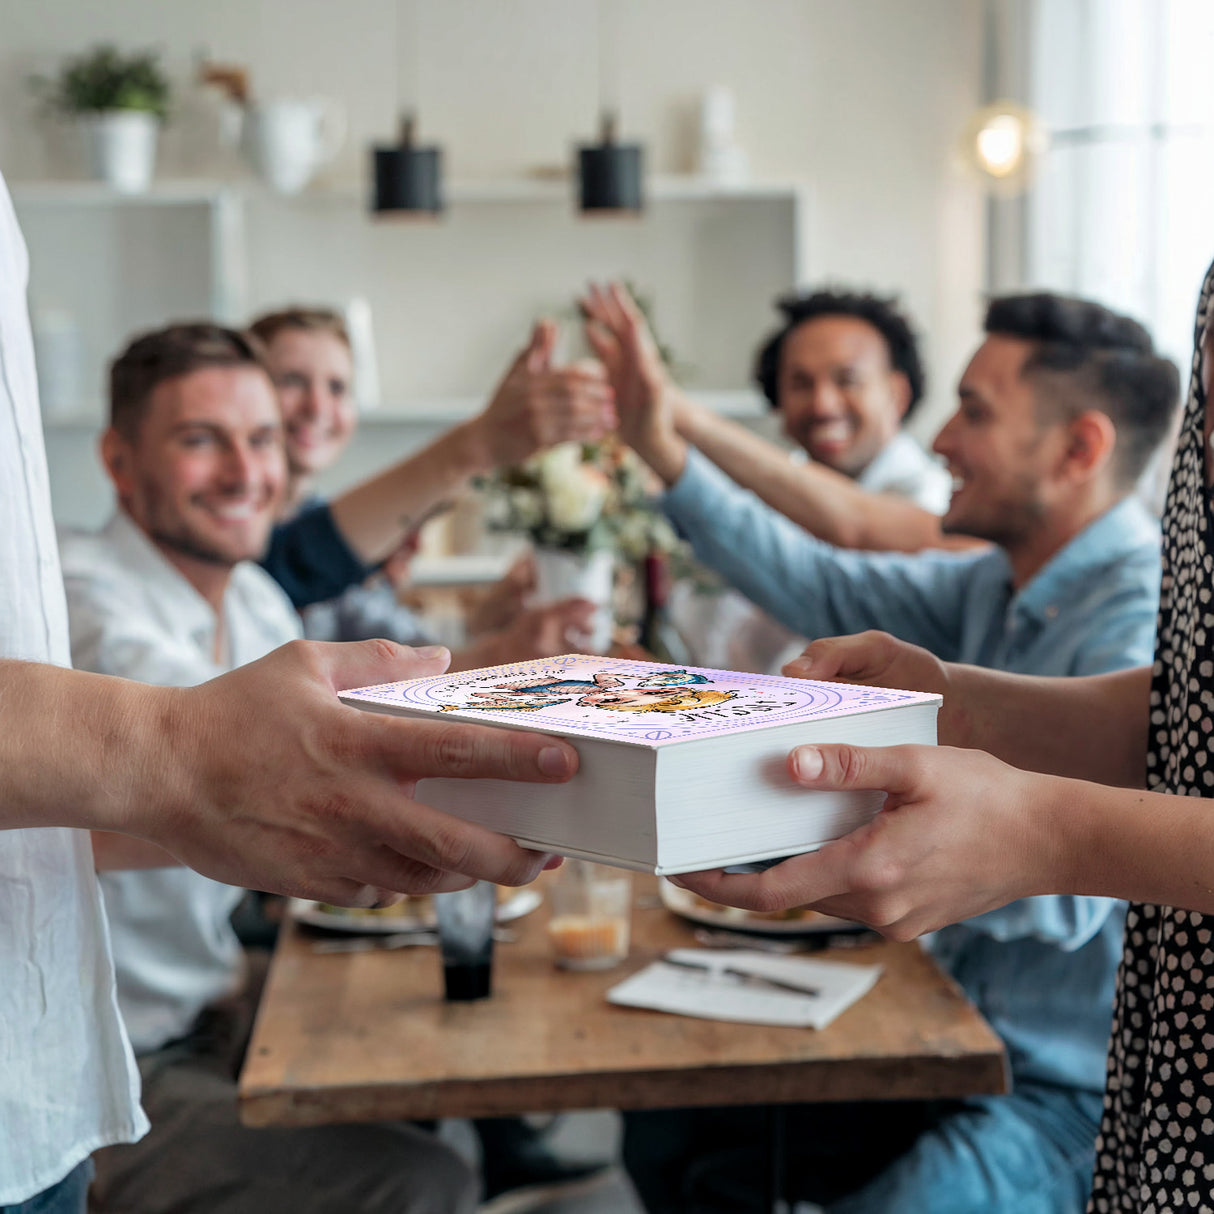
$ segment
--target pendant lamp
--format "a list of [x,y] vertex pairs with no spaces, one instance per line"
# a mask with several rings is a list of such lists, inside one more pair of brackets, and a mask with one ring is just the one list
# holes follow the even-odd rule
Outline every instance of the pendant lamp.
[[[415,90],[419,74],[417,15],[415,7],[411,2],[406,13],[404,0],[398,0],[395,10],[396,26],[395,32],[397,99],[401,114],[398,143],[386,146],[375,146],[372,150],[373,195],[372,210],[377,217],[433,217],[442,212],[444,205],[442,186],[442,149],[435,145],[421,146],[416,142],[417,126],[415,107],[405,96],[402,75]],[[409,63],[409,70],[402,73],[402,63]]]
[[636,143],[623,143],[618,140],[618,102],[621,76],[619,14],[617,0],[596,0],[597,65],[600,123],[598,142],[578,146],[576,167],[579,186],[579,209],[584,214],[639,214],[643,208],[643,147]]
[[442,149],[436,145],[420,146],[415,143],[415,118],[411,113],[402,117],[399,143],[391,146],[376,146],[373,150],[374,195],[373,210],[377,215],[411,213],[435,216],[443,210],[442,179]]
[[599,143],[590,145],[581,145],[578,150],[579,206],[583,212],[609,211],[638,213],[643,210],[643,146],[635,143],[617,142],[615,114],[605,110],[601,119]]

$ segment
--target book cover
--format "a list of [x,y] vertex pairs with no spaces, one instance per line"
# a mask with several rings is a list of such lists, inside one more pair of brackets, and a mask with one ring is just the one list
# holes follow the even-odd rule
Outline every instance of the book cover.
[[690,739],[941,701],[938,695],[639,661],[574,654],[379,685],[340,693],[343,701],[354,705],[449,715],[456,718],[657,748]]
[[879,810],[884,795],[873,791],[808,791],[794,782],[785,768],[789,749],[808,740],[859,744],[934,743],[938,695],[631,660],[572,654],[558,657],[384,684],[340,693],[343,702],[362,709],[416,718],[450,719],[566,736],[579,750],[579,771],[563,784],[430,777],[419,781],[416,796],[426,804],[507,834],[525,846],[664,874],[757,861],[808,850],[857,827]]

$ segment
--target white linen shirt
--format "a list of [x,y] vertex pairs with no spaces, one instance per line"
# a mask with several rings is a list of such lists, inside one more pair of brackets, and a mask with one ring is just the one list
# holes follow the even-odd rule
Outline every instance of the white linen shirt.
[[936,457],[928,452],[905,430],[899,430],[856,479],[858,485],[873,493],[889,493],[908,499],[924,509],[940,515],[946,513],[951,497],[952,481],[947,469]]
[[[118,511],[100,533],[63,532],[61,544],[73,659],[77,668],[168,686],[192,686],[254,660],[302,634],[299,618],[274,580],[251,561],[235,566],[223,600],[226,660],[215,660],[216,614],[210,605],[125,513]],[[243,892],[182,867],[102,873],[100,879],[112,936],[120,1010],[137,1054],[147,1053],[185,1035],[205,1006],[238,989],[243,977],[243,950],[228,920]]]
[[[0,1205],[20,1203],[58,1182],[98,1147],[138,1139],[149,1127],[138,1105],[138,1076],[118,1015],[109,947],[87,831],[50,828],[0,830]],[[4,181],[0,175],[0,656],[69,665],[65,605],[54,533],[26,300],[29,261]]]

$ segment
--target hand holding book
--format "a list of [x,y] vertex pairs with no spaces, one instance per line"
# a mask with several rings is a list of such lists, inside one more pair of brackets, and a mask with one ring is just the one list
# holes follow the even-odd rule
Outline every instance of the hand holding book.
[[794,857],[760,873],[703,872],[670,878],[679,885],[712,901],[767,912],[808,904],[821,912],[863,922],[898,940],[906,940],[1045,890],[1065,888],[1064,875],[1050,872],[1052,850],[1041,843],[1051,835],[1048,816],[1034,808],[1048,803],[1043,788],[1053,778],[1017,770],[982,752],[918,746],[862,747],[847,745],[798,746],[789,756],[789,774],[802,787],[819,791],[881,790],[887,793],[884,807],[870,822],[810,853]]

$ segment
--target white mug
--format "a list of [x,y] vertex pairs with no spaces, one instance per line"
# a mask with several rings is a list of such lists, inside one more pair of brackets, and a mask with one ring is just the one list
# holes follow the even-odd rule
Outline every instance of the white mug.
[[301,190],[319,168],[335,157],[345,137],[346,125],[344,112],[335,100],[319,99],[281,99],[251,105],[245,115],[243,141],[245,151],[258,174],[279,193],[292,194]]

